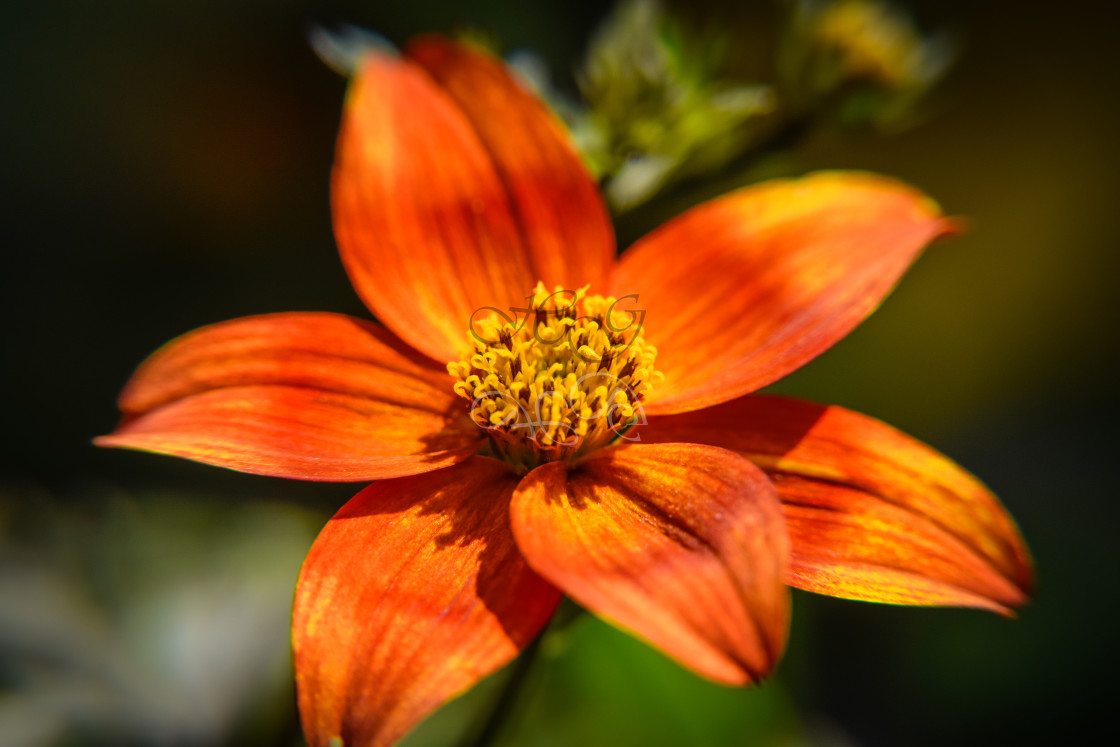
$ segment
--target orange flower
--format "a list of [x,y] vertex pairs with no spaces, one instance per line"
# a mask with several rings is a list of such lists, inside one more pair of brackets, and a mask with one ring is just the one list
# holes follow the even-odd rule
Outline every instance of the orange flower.
[[248,472],[309,480],[378,480],[349,501],[324,528],[304,563],[296,593],[293,628],[299,707],[310,744],[389,745],[442,703],[511,660],[546,625],[562,593],[639,636],[705,677],[728,684],[752,683],[771,671],[785,646],[791,586],[843,597],[904,604],[973,606],[1004,613],[1025,601],[1031,578],[1029,555],[1010,517],[983,485],[936,452],[875,420],[835,407],[751,393],[799,367],[844,336],[879,304],[923,247],[950,226],[929,199],[896,181],[862,173],[826,173],[749,187],[690,210],[616,257],[613,234],[599,195],[554,118],[489,56],[436,38],[413,42],[403,58],[373,53],[362,64],[348,95],[333,177],[333,210],[341,254],[354,286],[383,326],[331,313],[283,313],[236,320],[196,330],[166,345],[140,367],[121,396],[122,425],[99,444],[171,454]]

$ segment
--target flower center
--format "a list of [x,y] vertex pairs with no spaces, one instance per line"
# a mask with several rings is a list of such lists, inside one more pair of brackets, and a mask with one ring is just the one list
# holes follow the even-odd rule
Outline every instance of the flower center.
[[626,430],[644,419],[640,403],[654,383],[664,377],[652,367],[657,351],[642,338],[643,311],[629,308],[636,296],[613,297],[587,296],[587,288],[571,291],[558,288],[551,293],[539,282],[527,308],[511,308],[512,316],[492,307],[477,310],[472,318],[469,353],[460,361],[447,364],[449,373],[457,378],[453,391],[470,402],[470,417],[489,434],[488,454],[505,460],[523,472],[548,461],[572,460],[624,436]]

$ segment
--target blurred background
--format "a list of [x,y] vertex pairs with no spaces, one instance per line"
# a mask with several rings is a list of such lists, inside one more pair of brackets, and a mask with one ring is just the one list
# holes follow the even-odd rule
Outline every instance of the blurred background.
[[[1117,653],[1117,493],[1110,471],[1117,462],[1116,289],[1120,258],[1116,220],[1120,74],[1107,2],[1068,5],[914,1],[899,5],[926,36],[919,56],[894,54],[895,70],[858,72],[902,93],[852,102],[852,88],[789,46],[817,27],[810,12],[792,32],[788,4],[770,2],[668,4],[683,36],[657,36],[682,55],[720,35],[724,55],[714,89],[707,68],[681,83],[701,108],[718,92],[730,118],[651,137],[650,159],[609,139],[630,124],[612,120],[609,79],[588,71],[589,42],[623,45],[625,33],[595,37],[611,6],[589,2],[315,2],[296,0],[78,3],[18,0],[6,5],[0,34],[5,232],[0,290],[5,318],[0,485],[0,745],[300,745],[287,645],[291,593],[300,562],[321,524],[361,486],[307,484],[243,475],[162,457],[94,449],[89,439],[114,428],[116,395],[135,366],[161,343],[194,327],[239,316],[283,310],[325,310],[366,316],[337,259],[330,226],[328,180],[345,82],[311,52],[309,30],[354,23],[399,43],[419,32],[469,29],[516,58],[572,121],[617,210],[620,246],[696,201],[768,174],[851,167],[891,173],[924,189],[971,225],[967,234],[931,248],[877,313],[844,342],[780,385],[780,391],[869,413],[937,447],[986,480],[1017,518],[1038,562],[1038,594],[1016,621],[970,611],[893,608],[796,594],[790,648],[775,678],[760,689],[734,690],[709,685],[603,623],[585,617],[548,641],[496,743],[510,745],[829,745],[1047,744],[1075,740],[1112,709]],[[497,679],[450,705],[408,739],[411,745],[457,744],[495,698]]]

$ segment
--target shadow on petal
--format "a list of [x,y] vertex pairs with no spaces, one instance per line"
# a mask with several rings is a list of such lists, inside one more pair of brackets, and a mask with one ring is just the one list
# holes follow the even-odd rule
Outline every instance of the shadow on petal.
[[794,551],[789,584],[811,591],[854,599],[912,605],[951,605],[983,608],[1005,614],[1026,602],[1034,581],[1031,557],[1015,523],[996,497],[976,478],[933,449],[872,418],[834,406],[825,406],[783,397],[752,395],[694,413],[651,418],[641,435],[647,443],[686,441],[721,446],[746,456],[769,474],[781,497]]
[[390,745],[443,703],[507,663],[541,631],[559,600],[560,592],[527,567],[511,537],[507,507],[517,481],[502,462],[478,457],[445,470],[376,483],[351,500],[325,527],[304,564],[296,594],[293,635],[300,710],[309,743],[317,747],[338,736],[348,744]]

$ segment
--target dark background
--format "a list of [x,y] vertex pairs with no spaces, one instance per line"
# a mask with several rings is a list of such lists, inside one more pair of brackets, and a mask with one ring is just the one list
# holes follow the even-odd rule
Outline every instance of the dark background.
[[[1116,663],[1116,373],[1117,183],[1120,81],[1113,22],[1105,4],[907,3],[924,28],[949,28],[962,44],[962,57],[938,93],[930,121],[893,137],[815,140],[803,151],[804,168],[858,167],[896,175],[922,188],[972,224],[969,234],[931,248],[881,310],[847,340],[781,385],[781,391],[866,411],[932,444],[983,477],[1016,516],[1039,564],[1037,598],[1014,622],[978,612],[904,609],[796,595],[791,647],[775,681],[759,691],[727,691],[701,682],[593,620],[546,656],[504,738],[511,744],[1043,744],[1074,739],[1112,710]],[[306,33],[313,24],[354,23],[401,42],[415,33],[469,26],[489,31],[509,49],[534,48],[567,87],[588,36],[607,9],[595,3],[181,2],[9,3],[0,26],[4,232],[1,289],[4,317],[0,574],[31,566],[70,580],[69,593],[95,609],[109,638],[144,561],[166,557],[159,542],[140,553],[118,548],[149,534],[147,520],[192,534],[175,559],[206,558],[214,575],[229,574],[230,545],[268,535],[274,515],[292,516],[274,566],[279,591],[268,599],[281,625],[300,558],[319,523],[358,489],[245,476],[160,457],[96,450],[89,441],[115,425],[114,397],[137,363],[169,338],[203,324],[273,310],[327,310],[366,316],[337,259],[330,224],[327,183],[345,83],[310,52]],[[288,691],[280,690],[267,708],[245,706],[208,737],[132,729],[109,718],[65,718],[58,743],[205,743],[222,739],[292,744],[298,739]],[[19,627],[0,618],[0,703],[17,704],[29,686],[53,688],[68,658],[36,650],[31,677]],[[742,44],[767,49],[770,5],[707,2],[702,9],[742,28]],[[0,605],[57,627],[67,613],[8,594]],[[168,588],[158,564],[143,577],[143,589]],[[120,512],[141,517],[121,529]],[[14,587],[33,597],[41,584]]]

